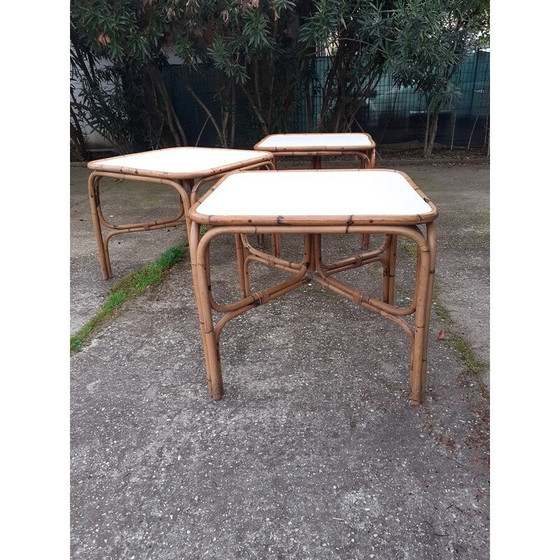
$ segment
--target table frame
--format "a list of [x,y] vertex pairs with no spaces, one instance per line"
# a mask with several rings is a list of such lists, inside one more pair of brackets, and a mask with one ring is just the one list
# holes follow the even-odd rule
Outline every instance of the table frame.
[[[419,195],[430,205],[431,211],[428,215],[379,217],[362,221],[350,217],[301,217],[300,222],[262,216],[222,217],[200,215],[196,211],[199,205],[218,185],[214,185],[191,209],[187,217],[193,282],[205,358],[209,394],[216,400],[221,399],[224,393],[219,348],[219,342],[224,326],[234,317],[279,297],[310,281],[315,281],[362,307],[393,321],[405,331],[410,343],[410,397],[413,404],[419,404],[424,401],[427,369],[427,349],[435,269],[436,237],[434,221],[438,211],[420,189],[416,188]],[[212,297],[209,253],[210,243],[219,236],[229,234],[235,237],[241,300],[228,304],[220,304]],[[356,256],[329,263],[323,262],[321,250],[321,236],[325,234],[356,234],[384,234],[385,240],[379,248]],[[398,236],[405,236],[416,244],[417,253],[413,301],[406,308],[394,306],[395,274]],[[304,253],[301,262],[292,262],[258,250],[249,243],[247,236],[251,234],[289,234],[304,235]],[[381,262],[383,269],[383,295],[381,300],[368,296],[354,287],[333,277],[338,272],[359,267],[372,262]],[[248,265],[253,260],[291,273],[294,277],[257,292],[251,292]],[[203,224],[209,224],[213,227],[202,236],[200,229]],[[404,318],[414,315],[412,327]],[[214,320],[213,312],[223,315],[218,321]],[[425,233],[419,228],[420,224],[425,224]]]
[[[205,182],[218,179],[232,171],[256,169],[271,169],[273,165],[271,155],[261,151],[262,160],[249,163],[236,163],[210,169],[195,177],[192,173],[187,172],[174,174],[161,171],[141,171],[123,166],[106,169],[89,167],[93,170],[88,179],[88,191],[93,227],[103,279],[107,280],[113,277],[109,253],[109,240],[116,235],[136,232],[149,231],[178,226],[186,227],[186,216],[191,206],[196,200],[199,187]],[[103,214],[101,206],[100,193],[100,183],[103,178],[130,180],[169,186],[178,193],[180,199],[178,213],[171,217],[129,224],[115,224],[108,221]],[[104,234],[102,226],[110,230],[108,234]],[[89,162],[94,166],[96,162]]]

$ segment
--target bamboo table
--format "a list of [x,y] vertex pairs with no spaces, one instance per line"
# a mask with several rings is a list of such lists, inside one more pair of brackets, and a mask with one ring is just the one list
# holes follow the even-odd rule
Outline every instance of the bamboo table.
[[[199,314],[206,364],[209,394],[216,400],[222,397],[223,387],[218,342],[225,324],[234,317],[291,291],[312,279],[369,310],[391,320],[404,329],[411,344],[410,388],[412,402],[418,404],[423,402],[426,372],[427,335],[429,325],[435,267],[435,253],[436,239],[434,222],[438,210],[406,174],[397,171],[375,170],[314,170],[258,171],[234,173],[222,178],[191,208],[187,217],[194,288]],[[225,234],[235,235],[238,261],[238,272],[242,299],[230,304],[220,304],[212,297],[209,246],[214,239]],[[324,234],[384,234],[385,241],[381,248],[335,262],[325,263],[322,258],[321,239]],[[397,242],[400,235],[416,243],[417,253],[413,299],[407,307],[396,306],[394,300]],[[247,240],[248,234],[282,234],[287,233],[304,234],[304,250],[301,262],[293,262],[256,250]],[[334,274],[377,261],[383,266],[383,299],[370,297],[346,283],[334,278]],[[251,292],[248,268],[249,261],[257,261],[292,273],[291,278],[258,292]],[[201,237],[200,230],[202,223],[213,227]],[[213,312],[222,314],[215,324]],[[415,316],[412,326],[406,316]]]
[[[368,133],[291,133],[289,134],[275,134],[266,136],[254,146],[254,150],[265,150],[273,154],[273,164],[276,169],[278,157],[301,156],[310,156],[313,169],[321,169],[321,157],[325,155],[351,155],[357,157],[361,168],[366,169],[375,168],[376,143]],[[275,256],[280,256],[280,237],[276,235],[272,237],[273,249]],[[362,239],[362,249],[367,249],[369,245],[369,235],[363,234]]]
[[[200,183],[220,176],[233,170],[272,167],[272,154],[247,150],[188,147],[177,147],[118,156],[89,162],[87,167],[93,171],[88,178],[88,190],[94,231],[103,278],[108,279],[112,277],[108,243],[114,235],[186,225],[185,217],[195,197]],[[166,185],[176,190],[180,197],[177,215],[142,223],[124,224],[114,224],[109,222],[102,213],[99,188],[101,180],[106,177]],[[112,230],[104,236],[102,225]]]
[[357,157],[360,162],[362,168],[373,168],[375,164],[375,152],[376,144],[370,135],[366,133],[292,133],[288,134],[275,134],[266,136],[254,146],[254,150],[263,150],[273,153],[275,166],[277,158],[289,156],[311,156],[313,168],[317,169],[321,167],[321,156],[330,155],[351,155]]

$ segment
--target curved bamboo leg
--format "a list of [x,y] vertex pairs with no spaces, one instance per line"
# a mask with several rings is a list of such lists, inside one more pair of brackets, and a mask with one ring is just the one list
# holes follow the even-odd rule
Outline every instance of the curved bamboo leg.
[[204,352],[208,386],[208,392],[214,400],[222,399],[223,389],[218,343],[214,329],[210,297],[208,249],[208,245],[200,247],[200,225],[192,222],[190,226],[189,246],[190,248],[192,275],[196,302],[199,314],[200,328]]
[[428,341],[432,302],[433,298],[433,289],[435,276],[436,258],[436,233],[434,222],[427,224],[427,239],[430,252],[429,261],[429,274],[428,278],[424,319],[423,352],[422,357],[421,376],[420,399],[418,403],[422,402],[424,398],[425,388],[427,373],[427,361]]
[[[363,169],[368,169],[373,167],[372,162],[370,158],[366,156],[366,157],[360,159],[360,167]],[[363,251],[369,249],[370,241],[370,234],[362,234],[362,243],[361,247]]]
[[[198,289],[198,281],[196,272],[197,268],[196,263],[196,251],[200,237],[200,225],[191,221],[187,216],[187,226],[189,233],[188,235],[189,239],[189,248],[193,287],[193,291],[199,320],[199,326],[201,334],[201,340],[204,341],[203,318],[202,320],[201,308],[199,304]],[[203,352],[205,361],[205,371],[209,372],[207,360],[206,352]],[[207,373],[208,389],[210,393],[210,380]]]
[[425,393],[427,362],[427,347],[433,291],[433,282],[435,270],[435,230],[433,224],[428,224],[427,231],[427,243],[425,247],[417,246],[419,261],[417,276],[417,305],[415,315],[415,321],[414,338],[412,346],[412,354],[410,380],[410,390],[412,403],[416,405],[423,403]]
[[104,281],[112,277],[107,246],[104,241],[101,229],[100,212],[99,187],[101,177],[93,171],[88,178],[88,193],[89,197],[93,228],[98,250],[98,257]]
[[113,237],[112,233],[122,233],[120,232],[111,232],[105,236],[103,240],[104,253],[106,260],[107,280],[113,277],[112,269],[110,261],[109,252],[109,240]]

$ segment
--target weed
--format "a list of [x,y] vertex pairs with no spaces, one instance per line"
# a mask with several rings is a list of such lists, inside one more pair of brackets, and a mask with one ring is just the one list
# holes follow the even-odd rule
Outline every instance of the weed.
[[186,245],[182,245],[170,249],[161,255],[156,262],[146,265],[122,278],[115,283],[109,292],[106,300],[99,312],[70,339],[70,350],[73,355],[82,349],[108,317],[114,313],[123,303],[131,298],[144,292],[148,287],[158,284],[162,280],[169,269],[186,256]]

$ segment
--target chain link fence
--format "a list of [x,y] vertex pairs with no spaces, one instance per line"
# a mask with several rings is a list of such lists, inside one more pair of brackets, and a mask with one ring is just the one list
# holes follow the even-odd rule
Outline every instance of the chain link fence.
[[[490,53],[486,51],[477,51],[466,56],[452,78],[450,86],[455,93],[439,114],[436,143],[444,147],[485,148],[489,144],[490,72]],[[221,77],[210,65],[200,64],[190,68],[179,65],[170,65],[164,68],[163,75],[175,110],[186,135],[189,145],[216,146],[220,144],[218,131],[223,125],[227,108],[220,101],[219,92],[223,84]],[[412,88],[396,87],[389,76],[383,76],[371,97],[367,99],[356,115],[352,130],[369,132],[379,145],[404,144],[423,142],[426,123],[426,108],[423,96]],[[236,97],[235,118],[237,124],[234,145],[238,148],[250,148],[264,136],[242,91],[238,89]],[[321,88],[316,88],[311,106],[302,101],[295,104],[292,132],[307,132],[308,122],[314,122],[322,103]],[[327,75],[330,61],[329,57],[317,57],[314,61],[314,70],[319,79]],[[308,115],[310,109],[314,114]]]

